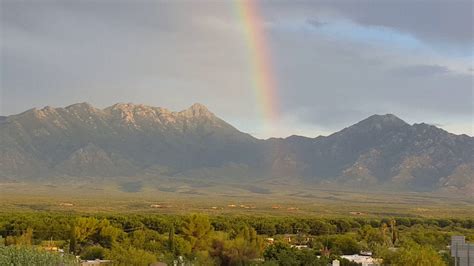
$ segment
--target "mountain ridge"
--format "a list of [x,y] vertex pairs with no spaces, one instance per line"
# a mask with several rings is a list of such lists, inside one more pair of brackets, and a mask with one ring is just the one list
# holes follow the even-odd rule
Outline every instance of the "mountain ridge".
[[34,108],[19,114],[0,118],[0,179],[13,180],[33,180],[52,177],[63,178],[133,176],[186,176],[192,179],[211,177],[224,180],[229,179],[271,177],[291,178],[313,183],[339,183],[349,185],[378,185],[398,187],[409,190],[433,191],[438,190],[472,192],[474,188],[474,138],[464,135],[456,135],[439,128],[424,123],[411,125],[392,114],[374,115],[330,135],[311,138],[295,135],[283,138],[258,139],[237,129],[214,114],[204,105],[197,103],[184,110],[175,112],[165,108],[129,103],[119,103],[102,109],[96,108],[87,103],[78,103],[61,108],[45,107],[41,109]]

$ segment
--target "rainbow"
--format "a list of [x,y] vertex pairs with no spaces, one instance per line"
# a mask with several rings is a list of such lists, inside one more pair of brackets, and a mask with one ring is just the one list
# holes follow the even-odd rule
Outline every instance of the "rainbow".
[[270,130],[275,123],[278,116],[278,101],[276,79],[273,72],[272,65],[272,61],[270,56],[271,52],[267,44],[260,14],[258,8],[257,0],[235,0],[238,16],[242,23],[249,56],[252,78],[252,86],[256,95],[256,99],[263,117],[265,129]]

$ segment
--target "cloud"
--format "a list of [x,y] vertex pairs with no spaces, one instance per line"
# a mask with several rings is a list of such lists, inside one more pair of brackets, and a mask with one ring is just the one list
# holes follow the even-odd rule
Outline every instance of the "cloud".
[[363,44],[339,40],[319,34],[309,35],[303,32],[284,32],[277,31],[279,43],[273,47],[279,61],[277,71],[281,88],[283,112],[296,112],[304,121],[317,125],[322,125],[329,130],[336,130],[375,113],[394,113],[405,119],[418,122],[433,118],[447,120],[459,117],[466,119],[472,115],[472,75],[450,71],[447,67],[438,64],[428,65],[421,63],[430,61],[444,63],[446,62],[422,53],[413,56],[402,49],[396,50],[374,45],[368,46]]
[[406,66],[397,68],[392,71],[395,75],[403,77],[403,76],[408,77],[422,77],[426,76],[437,75],[448,74],[450,71],[447,67],[438,65],[413,65],[409,66]]
[[[2,75],[1,86],[4,90],[2,109],[5,114],[20,112],[33,106],[50,105],[66,105],[73,102],[88,101],[99,106],[106,106],[116,102],[142,102],[154,105],[159,105],[179,110],[194,102],[201,102],[209,105],[217,112],[226,114],[248,104],[253,94],[248,85],[250,79],[245,44],[240,35],[228,33],[226,28],[221,28],[210,25],[208,18],[215,17],[214,21],[231,15],[226,5],[214,5],[208,9],[198,4],[191,12],[180,4],[171,5],[154,2],[141,2],[133,5],[128,2],[48,2],[39,3],[15,2],[2,3],[2,29],[5,40],[2,44]],[[232,97],[234,102],[224,102],[225,97]],[[245,107],[244,111],[254,109]]]
[[317,28],[322,27],[329,24],[327,23],[329,22],[325,22],[315,18],[309,18],[311,19],[307,19],[307,23]]
[[431,125],[438,127],[444,127],[445,125],[437,123],[428,123]]
[[429,1],[425,0],[419,1],[362,0],[360,1],[297,1],[297,3],[289,1],[271,2],[266,2],[266,6],[270,15],[277,16],[284,8],[292,17],[305,16],[315,16],[338,19],[343,18],[368,27],[374,26],[376,27],[380,26],[390,28],[400,32],[412,35],[427,43],[446,44],[451,44],[464,49],[472,49],[472,43],[474,39],[473,20],[473,14],[474,2],[467,0],[448,1],[440,0]]
[[[119,102],[143,103],[180,110],[195,102],[206,104],[214,112],[240,129],[265,137],[262,129],[267,122],[261,115],[253,80],[253,55],[249,51],[242,21],[231,2],[207,2],[117,1],[7,1],[0,1],[0,28],[3,36],[0,56],[1,78],[0,115],[17,113],[35,106],[60,106],[86,101],[100,107]],[[471,2],[457,2],[452,5],[448,2],[364,1],[354,3],[347,1],[263,1],[260,8],[265,25],[265,36],[273,63],[273,77],[277,82],[279,113],[278,136],[284,136],[293,132],[312,136],[338,130],[375,113],[393,113],[411,122],[433,121],[443,125],[455,124],[458,132],[472,121],[473,108],[472,87],[472,23]]]

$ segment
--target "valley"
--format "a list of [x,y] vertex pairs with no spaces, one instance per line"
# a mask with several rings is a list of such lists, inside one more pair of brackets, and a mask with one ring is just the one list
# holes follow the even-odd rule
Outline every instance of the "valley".
[[62,184],[0,183],[0,212],[32,212],[115,213],[144,213],[183,214],[195,212],[207,213],[211,215],[235,214],[258,215],[333,217],[352,217],[356,218],[387,217],[439,218],[444,217],[470,218],[474,216],[473,198],[460,195],[444,194],[425,192],[407,192],[383,190],[373,191],[351,190],[330,186],[324,187],[295,185],[291,187],[280,185],[267,186],[263,191],[254,185],[234,184],[195,185],[183,182],[173,182],[166,185],[162,183],[140,183],[144,186],[137,192],[124,191],[122,186],[111,183],[76,183]]

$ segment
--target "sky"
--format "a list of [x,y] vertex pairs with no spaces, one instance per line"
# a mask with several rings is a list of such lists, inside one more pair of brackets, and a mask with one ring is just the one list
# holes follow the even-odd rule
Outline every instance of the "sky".
[[59,107],[85,101],[101,108],[120,102],[129,102],[163,107],[178,111],[186,108],[197,102],[204,104],[214,113],[237,128],[261,138],[290,136],[294,134],[312,137],[330,134],[374,114],[393,113],[409,123],[429,123],[457,134],[474,135],[474,64],[473,1],[449,0],[389,1],[385,0],[335,1],[254,1],[267,53],[273,93],[274,120],[266,117],[252,81],[255,75],[248,41],[245,37],[245,25],[234,1],[186,0],[173,1],[49,0],[0,0],[0,115],[11,115],[35,107],[52,106]]

